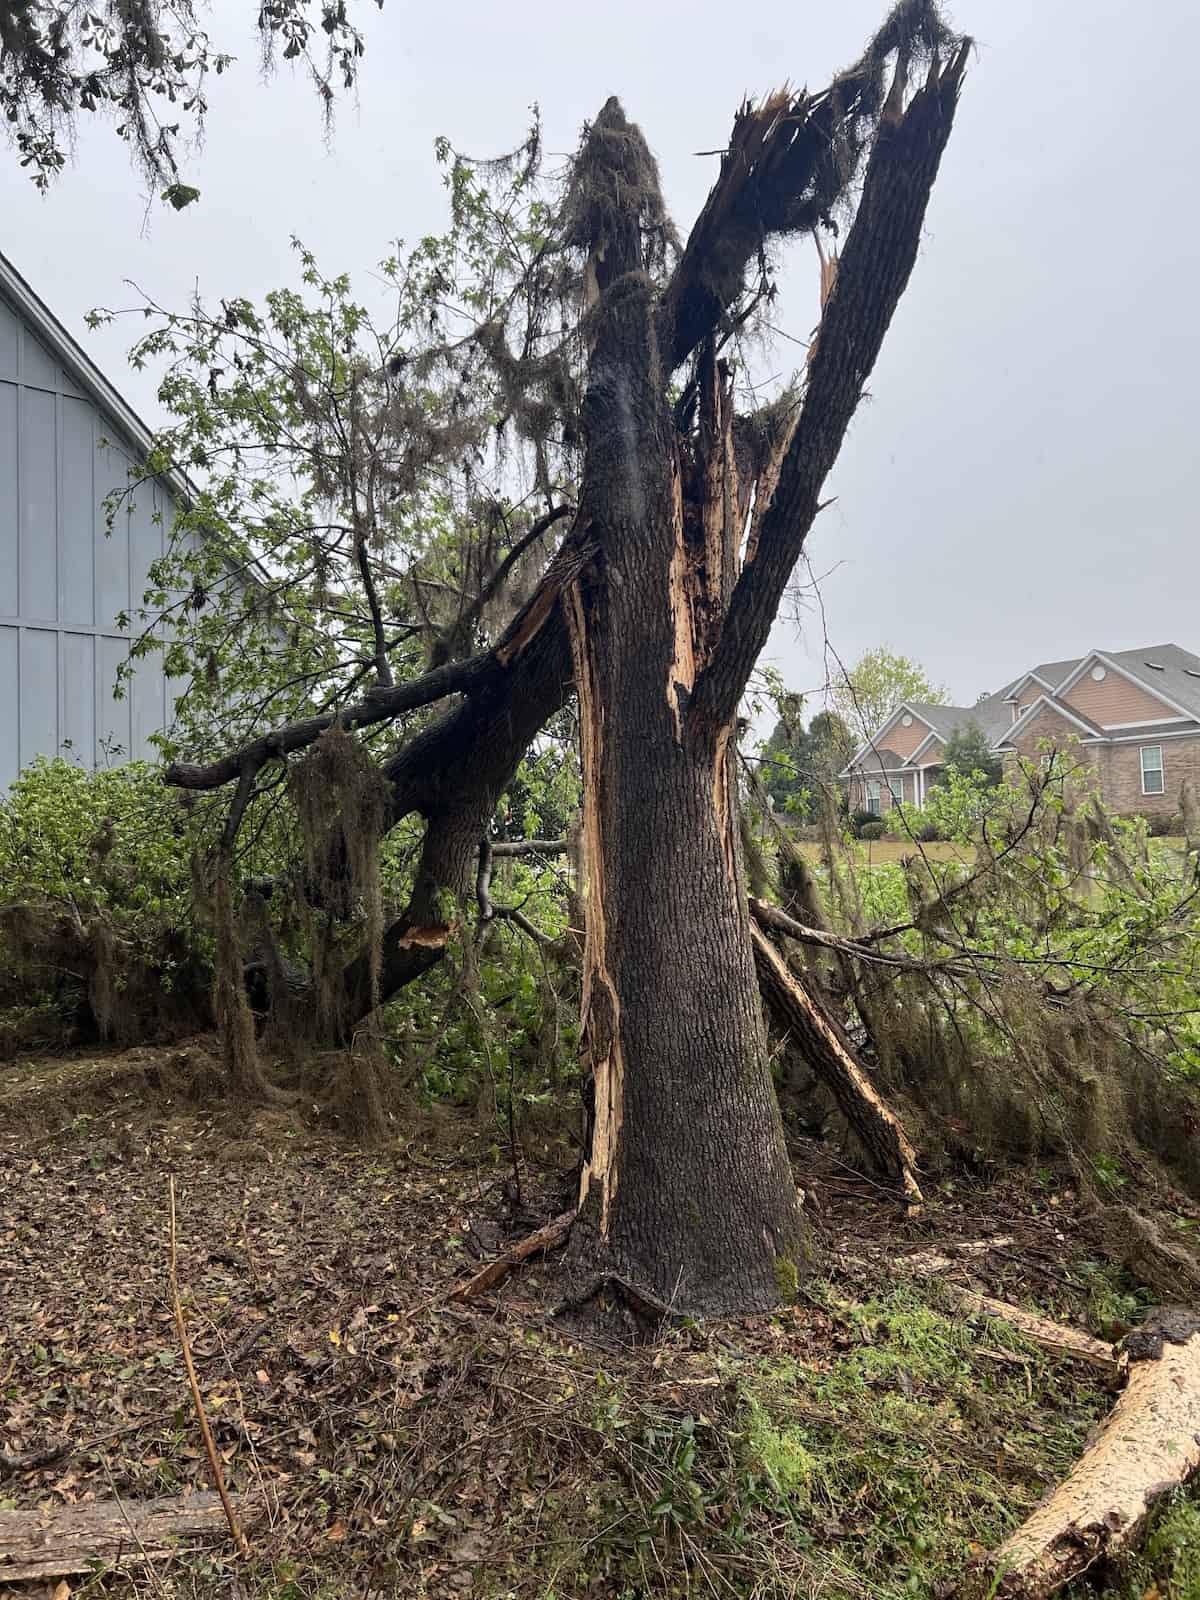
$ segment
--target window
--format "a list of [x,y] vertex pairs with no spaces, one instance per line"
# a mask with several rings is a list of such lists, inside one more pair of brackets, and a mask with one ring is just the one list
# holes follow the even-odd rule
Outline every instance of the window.
[[879,780],[868,780],[866,784],[866,810],[876,816],[880,816],[882,807],[881,799],[882,787]]
[[1161,746],[1142,746],[1140,752],[1141,762],[1142,792],[1146,795],[1160,795],[1164,793],[1164,772]]

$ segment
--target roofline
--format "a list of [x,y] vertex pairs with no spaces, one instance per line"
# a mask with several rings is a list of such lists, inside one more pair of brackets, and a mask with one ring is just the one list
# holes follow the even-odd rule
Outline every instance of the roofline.
[[869,738],[860,745],[851,758],[846,770],[853,766],[867,750],[877,748],[877,742],[900,714],[906,712],[920,721],[933,732],[938,732],[927,718],[917,711],[912,703],[901,702]]
[[[21,314],[52,349],[55,355],[74,380],[102,410],[115,419],[130,441],[146,456],[154,445],[154,433],[108,380],[74,337],[59,320],[4,253],[0,250],[0,288],[16,305]],[[198,491],[185,474],[174,467],[162,475],[172,492],[185,501],[195,501]]]
[[1067,693],[1081,677],[1084,670],[1091,661],[1098,661],[1110,668],[1147,693],[1191,720],[1196,720],[1197,714],[1195,710],[1186,708],[1153,685],[1151,681],[1141,677],[1102,651],[1092,650],[1087,653],[1055,692],[1060,695]]
[[1098,724],[1088,724],[1082,717],[1060,702],[1043,694],[1038,697],[1004,733],[1003,738],[997,741],[991,748],[999,751],[1027,722],[1035,720],[1043,706],[1063,716],[1081,728],[1090,739],[1104,741],[1103,733],[1097,735]]
[[1056,692],[1054,686],[1039,676],[1035,670],[1031,670],[1013,684],[1010,694],[1006,697],[1002,703],[1007,704],[1018,696],[1021,689],[1031,680],[1035,681],[1051,694]]

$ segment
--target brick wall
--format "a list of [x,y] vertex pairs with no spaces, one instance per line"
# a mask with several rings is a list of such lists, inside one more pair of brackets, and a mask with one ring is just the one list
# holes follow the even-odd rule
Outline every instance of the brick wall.
[[[1046,711],[1016,744],[1021,757],[1037,761],[1042,754],[1041,742],[1049,738],[1059,750],[1069,749],[1076,758],[1096,771],[1102,799],[1110,809],[1120,814],[1153,817],[1172,817],[1180,811],[1180,790],[1185,779],[1189,779],[1196,794],[1200,797],[1200,737],[1167,739],[1097,745],[1078,743],[1069,722]],[[1159,745],[1163,756],[1164,792],[1160,795],[1142,794],[1141,752],[1143,745]],[[1006,770],[1011,770],[1017,758],[1005,755]]]
[[[1141,742],[1100,747],[1099,771],[1104,798],[1112,809],[1123,814],[1136,814],[1152,817],[1176,815],[1180,809],[1180,790],[1185,779],[1190,779],[1193,790],[1200,797],[1200,737],[1192,738],[1163,739],[1159,746],[1162,753],[1164,792],[1160,796],[1142,794]],[[1143,742],[1151,746],[1159,741],[1148,739]]]

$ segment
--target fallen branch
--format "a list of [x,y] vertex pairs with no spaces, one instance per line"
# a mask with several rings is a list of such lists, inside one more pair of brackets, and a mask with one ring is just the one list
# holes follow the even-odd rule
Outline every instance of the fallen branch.
[[1124,1341],[1129,1362],[1127,1383],[1109,1416],[1070,1474],[1024,1524],[969,1573],[966,1589],[969,1595],[1006,1600],[1042,1600],[1095,1564],[1127,1549],[1140,1533],[1156,1500],[1187,1481],[1200,1467],[1200,1319],[1187,1311],[1165,1310],[1150,1318],[1144,1328]]
[[1005,1322],[1046,1351],[1061,1358],[1081,1360],[1103,1371],[1110,1381],[1121,1382],[1125,1373],[1128,1359],[1119,1348],[1075,1329],[1051,1321],[1022,1308],[967,1289],[953,1289],[951,1293],[957,1308],[970,1317],[984,1316]]
[[193,1401],[214,1483],[234,1542],[242,1556],[250,1555],[248,1541],[235,1513],[225,1482],[219,1458],[203,1404],[187,1332],[177,1276],[177,1244],[174,1175],[169,1178],[169,1212],[170,1232],[169,1283],[174,1320],[182,1351]]
[[[1081,1360],[1103,1371],[1111,1383],[1123,1382],[1128,1359],[1120,1348],[1073,1328],[1051,1321],[1023,1308],[964,1287],[947,1286],[947,1292],[957,1308],[970,1317],[985,1316],[1004,1322],[1046,1351],[1061,1358]],[[928,1250],[913,1252],[899,1258],[896,1264],[899,1270],[921,1277],[933,1276],[952,1269],[964,1260],[986,1255],[990,1250],[1009,1246],[1013,1240],[1005,1235],[993,1239],[946,1246],[944,1251]]]
[[170,1554],[177,1543],[220,1533],[227,1516],[219,1495],[207,1493],[184,1498],[168,1497],[131,1505],[114,1500],[0,1512],[0,1583],[22,1582],[92,1572],[98,1564],[107,1567],[127,1566]]
[[565,1243],[577,1213],[572,1209],[562,1214],[512,1247],[446,1296],[447,1303],[466,1303],[499,1284],[521,1263],[534,1254],[548,1251]]
[[911,1207],[920,1207],[923,1199],[916,1175],[916,1156],[898,1119],[884,1103],[833,1020],[790,970],[778,951],[757,925],[752,924],[751,933],[760,987],[779,1024],[797,1040],[807,1062],[829,1090],[878,1170],[899,1187]]
[[0,1449],[0,1475],[37,1469],[53,1463],[72,1451],[72,1443],[68,1440],[60,1440],[52,1444],[22,1453],[11,1453]]

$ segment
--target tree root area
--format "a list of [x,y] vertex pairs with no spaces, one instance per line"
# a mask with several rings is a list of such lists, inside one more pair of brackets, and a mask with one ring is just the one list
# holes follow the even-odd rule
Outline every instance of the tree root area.
[[[216,1527],[200,1555],[169,1551],[108,1580],[108,1593],[251,1597],[420,1594],[431,1597],[669,1595],[950,1596],[985,1552],[999,1548],[1069,1474],[1114,1404],[1104,1371],[1046,1348],[980,1308],[980,1295],[1112,1343],[1143,1322],[1155,1294],[1103,1254],[1113,1218],[1055,1171],[929,1184],[923,1213],[913,1218],[824,1145],[797,1146],[797,1166],[822,1263],[795,1305],[742,1319],[698,1323],[650,1303],[637,1286],[599,1274],[585,1283],[568,1261],[570,1172],[533,1158],[516,1212],[493,1126],[410,1109],[387,1144],[364,1147],[267,1108],[250,1114],[150,1090],[155,1063],[142,1053],[25,1064],[0,1071],[0,1499],[6,1512],[48,1514],[91,1505],[189,1504],[212,1489],[176,1340],[167,1286],[167,1175],[176,1180],[179,1278],[202,1395],[231,1494],[258,1506],[245,1562]],[[1153,1520],[1145,1555],[1089,1575],[1113,1596],[1199,1593],[1200,1512],[1170,1498]],[[0,1549],[0,1594],[52,1595],[56,1586],[5,1585]],[[940,1263],[923,1273],[896,1269],[908,1257]]]

